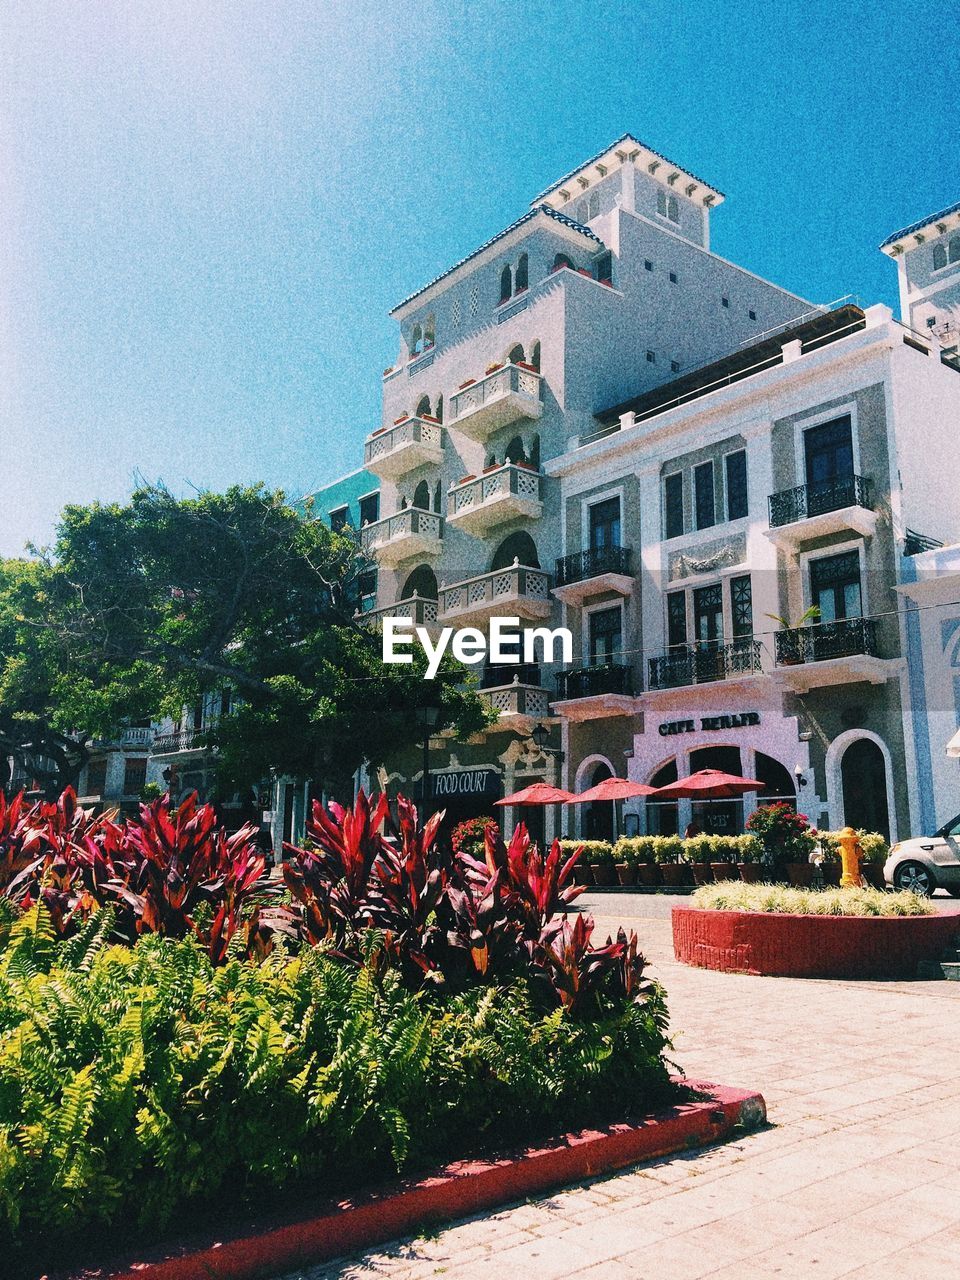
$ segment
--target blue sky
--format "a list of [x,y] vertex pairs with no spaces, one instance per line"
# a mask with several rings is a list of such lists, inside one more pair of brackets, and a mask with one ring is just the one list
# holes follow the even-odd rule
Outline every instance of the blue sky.
[[380,372],[398,352],[388,308],[520,214],[539,190],[627,130],[727,192],[712,221],[714,250],[816,301],[851,293],[896,305],[896,271],[876,247],[894,229],[960,198],[952,116],[960,42],[955,1],[898,11],[879,4],[650,3],[333,0],[318,3],[100,0],[97,5],[8,0],[0,12],[0,165],[6,187],[0,217],[0,554],[17,554],[28,538],[45,543],[65,502],[123,498],[138,473],[181,490],[262,479],[299,494],[359,464],[362,438],[379,420]]

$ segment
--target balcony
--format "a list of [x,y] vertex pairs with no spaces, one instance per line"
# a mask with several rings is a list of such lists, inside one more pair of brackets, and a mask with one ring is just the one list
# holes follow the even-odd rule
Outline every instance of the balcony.
[[483,623],[494,615],[516,617],[526,621],[548,618],[552,607],[549,589],[550,583],[549,575],[544,570],[521,565],[516,561],[512,566],[458,582],[440,590],[439,619],[441,623],[476,626]]
[[356,620],[375,625],[380,625],[384,617],[402,618],[411,620],[415,626],[436,626],[438,619],[438,601],[414,595],[384,607],[355,614]]
[[851,532],[866,536],[873,535],[878,517],[873,509],[870,479],[852,474],[827,483],[805,484],[769,495],[769,529],[765,535],[784,550],[795,550],[801,543],[828,535]]
[[488,669],[481,681],[481,694],[498,714],[500,726],[521,733],[529,733],[536,723],[548,718],[550,714],[548,691],[539,685],[539,671],[535,665],[531,670],[522,665],[512,669],[516,673],[510,683],[490,683],[491,679],[500,681],[504,679],[504,669]]
[[542,415],[541,375],[531,367],[512,364],[506,364],[479,380],[459,389],[450,398],[451,424],[474,440],[485,442],[496,430],[523,419],[537,419]]
[[624,664],[606,664],[598,666],[578,668],[562,672],[557,676],[558,696],[554,703],[555,712],[570,720],[581,721],[633,714],[635,707],[632,669]]
[[543,507],[541,496],[541,475],[527,465],[507,463],[474,478],[469,478],[452,487],[448,494],[448,520],[457,527],[477,536],[482,536],[503,522],[520,518],[536,519],[541,515]]
[[120,733],[120,745],[124,747],[137,748],[141,747],[148,748],[153,744],[155,734],[151,726],[127,726]]
[[609,546],[590,549],[559,558],[556,565],[556,583],[553,594],[563,602],[578,604],[588,597],[608,592],[612,592],[626,596],[632,592],[634,583],[631,568],[632,553],[630,549],[618,546]]
[[366,555],[375,557],[382,565],[396,565],[413,557],[438,555],[442,549],[443,519],[440,515],[417,507],[410,507],[364,527],[361,532],[361,548]]
[[860,682],[881,683],[897,674],[903,664],[898,660],[883,659],[879,656],[877,642],[877,618],[854,618],[779,631],[775,636],[775,656],[778,678],[794,692],[804,693],[814,688]]
[[394,480],[418,466],[442,463],[445,440],[445,430],[438,420],[427,417],[411,417],[390,427],[372,433],[364,443],[364,467],[379,477]]
[[208,725],[200,728],[190,728],[178,730],[171,733],[158,735],[154,738],[152,756],[162,756],[197,750],[206,750],[200,740],[214,726]]
[[712,646],[708,645],[685,647],[675,652],[648,660],[650,690],[667,690],[720,681],[737,680],[762,674],[760,642],[752,639],[742,639],[727,645]]

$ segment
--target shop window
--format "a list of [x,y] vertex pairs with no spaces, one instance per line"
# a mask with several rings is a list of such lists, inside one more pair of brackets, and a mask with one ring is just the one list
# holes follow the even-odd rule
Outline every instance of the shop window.
[[714,469],[712,461],[708,461],[697,466],[694,470],[694,484],[696,528],[700,530],[711,527],[716,523],[715,512],[714,477]]
[[668,539],[680,536],[684,533],[683,495],[683,478],[681,472],[677,472],[666,477],[664,483],[665,535]]
[[748,513],[746,453],[744,449],[726,455],[725,464],[727,520],[736,520],[745,517]]

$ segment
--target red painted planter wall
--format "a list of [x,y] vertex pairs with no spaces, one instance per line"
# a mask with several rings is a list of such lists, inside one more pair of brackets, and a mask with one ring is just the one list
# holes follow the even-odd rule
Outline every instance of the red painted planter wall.
[[846,917],[703,910],[676,906],[671,910],[675,958],[685,963],[709,969],[774,976],[837,978],[916,978],[919,961],[938,961],[947,947],[956,945],[960,929],[960,915],[940,915],[917,917]]

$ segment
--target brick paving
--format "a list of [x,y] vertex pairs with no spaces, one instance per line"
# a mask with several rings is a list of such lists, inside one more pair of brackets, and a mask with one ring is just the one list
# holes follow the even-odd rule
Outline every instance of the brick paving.
[[[726,1145],[647,1163],[622,1173],[437,1229],[435,1233],[386,1245],[357,1257],[302,1270],[283,1280],[423,1280],[444,1275],[452,1280],[633,1280],[743,1280],[750,1277],[849,1277],[854,1280],[935,1280],[960,1273],[960,982],[876,983],[761,978],[690,969],[674,962],[670,945],[669,898],[597,893],[583,900],[603,931],[622,923],[638,929],[653,972],[666,986],[678,1062],[691,1077],[761,1089],[767,1101],[770,1127]],[[941,910],[960,908],[938,900]]]

